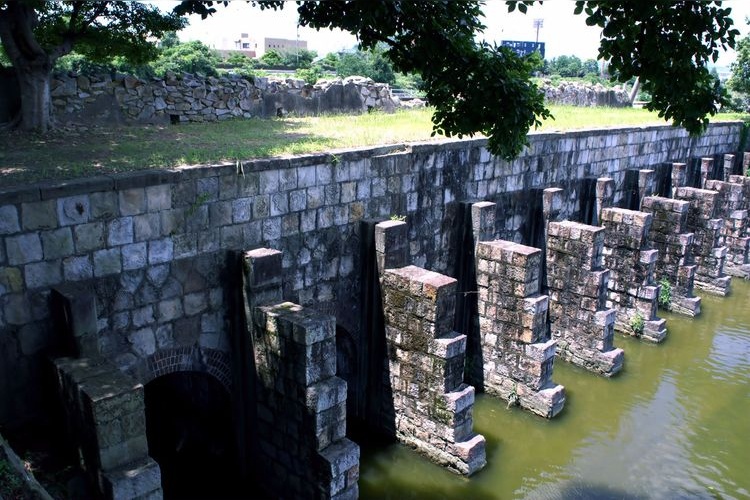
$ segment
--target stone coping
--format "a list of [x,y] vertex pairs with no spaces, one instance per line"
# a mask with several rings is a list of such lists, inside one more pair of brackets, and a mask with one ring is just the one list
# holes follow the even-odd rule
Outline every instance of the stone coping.
[[[194,165],[160,169],[152,169],[73,179],[41,182],[32,184],[0,188],[0,205],[46,200],[87,193],[153,186],[195,178],[211,177],[236,173],[238,169],[236,161],[225,163]],[[427,154],[438,151],[486,147],[487,139],[482,137],[463,139],[449,138],[438,140],[344,149],[321,153],[315,153],[293,156],[241,160],[243,167],[252,172],[292,168],[302,166],[353,161],[387,155],[412,154]],[[603,128],[553,132],[532,132],[528,134],[529,144],[518,158],[534,154],[534,144],[550,139],[566,137],[572,139],[612,134],[639,133],[666,130],[677,130],[684,137],[688,137],[687,132],[667,124]],[[741,121],[728,121],[709,124],[709,128],[743,125]]]

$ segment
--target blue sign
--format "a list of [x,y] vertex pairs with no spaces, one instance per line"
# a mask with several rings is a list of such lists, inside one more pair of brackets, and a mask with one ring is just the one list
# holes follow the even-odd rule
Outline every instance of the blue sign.
[[500,45],[513,49],[518,55],[523,56],[529,55],[535,52],[539,52],[539,53],[543,59],[545,56],[545,42],[519,41],[515,41],[503,40]]

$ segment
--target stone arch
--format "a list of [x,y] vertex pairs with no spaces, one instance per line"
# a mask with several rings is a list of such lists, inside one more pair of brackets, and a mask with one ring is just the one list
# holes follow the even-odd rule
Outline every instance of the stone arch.
[[141,366],[135,372],[141,374],[140,381],[144,385],[161,376],[179,372],[199,372],[206,373],[212,376],[231,394],[232,386],[232,365],[229,353],[215,349],[201,347],[195,345],[189,346],[162,349],[149,356],[140,362]]

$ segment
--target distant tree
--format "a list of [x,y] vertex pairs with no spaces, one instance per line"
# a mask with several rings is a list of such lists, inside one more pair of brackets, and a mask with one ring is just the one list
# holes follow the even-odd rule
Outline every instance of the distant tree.
[[393,84],[396,79],[395,73],[391,61],[386,57],[382,46],[377,46],[370,50],[366,51],[360,50],[354,52],[341,54],[335,68],[337,75],[343,78],[344,77],[355,75],[371,78],[374,82]]
[[599,66],[598,62],[594,59],[588,59],[583,62],[582,68],[584,75],[599,75]]
[[[728,84],[729,88],[734,91],[747,97],[750,97],[750,34],[742,39],[737,43],[736,50],[737,57],[735,61],[731,66],[731,75]],[[750,17],[746,20],[750,25]]]
[[161,39],[158,44],[158,47],[162,49],[167,49],[179,45],[180,41],[175,31],[171,31],[166,33]]
[[246,65],[250,62],[250,58],[249,58],[244,54],[240,52],[232,52],[229,56],[225,61],[229,65],[237,67],[241,67]]
[[584,73],[582,60],[575,55],[571,56],[564,55],[553,59],[550,63],[550,70],[551,74],[557,74],[563,77],[581,77]]
[[262,63],[266,66],[274,67],[283,65],[283,59],[281,55],[277,51],[273,50],[267,50],[260,59]]
[[221,60],[216,51],[199,41],[191,41],[186,43],[181,43],[175,46],[165,49],[151,66],[154,74],[158,76],[162,76],[168,71],[179,73],[185,72],[190,73],[198,73],[206,75],[217,76],[217,66]]
[[305,49],[294,50],[296,49],[291,49],[281,54],[282,60],[282,64],[287,67],[296,69],[301,68],[309,68],[314,60],[317,56],[317,52]]

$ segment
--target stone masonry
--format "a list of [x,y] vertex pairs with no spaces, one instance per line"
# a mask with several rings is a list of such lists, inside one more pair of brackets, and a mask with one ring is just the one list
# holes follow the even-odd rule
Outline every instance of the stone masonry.
[[615,321],[615,309],[606,308],[607,286],[610,271],[603,268],[604,228],[567,221],[549,223],[546,258],[550,301],[550,319],[552,338],[558,340],[559,354],[562,359],[608,377],[621,370],[624,354],[623,350],[613,346]]
[[539,274],[542,252],[538,249],[503,240],[478,243],[476,251],[479,323],[483,347],[484,375],[484,385],[486,392],[497,396],[547,418],[553,417],[562,410],[565,402],[564,387],[552,381],[554,356],[557,342],[550,339],[547,322],[548,296],[539,294]]
[[260,469],[258,476],[268,489],[283,497],[326,499],[354,499],[358,497],[359,446],[346,438],[346,411],[347,383],[336,376],[335,318],[295,304],[281,301],[282,255],[279,251],[262,248],[245,253],[245,268],[248,299],[253,304],[252,333],[256,375],[257,415],[258,463]]
[[455,279],[411,265],[405,265],[407,256],[407,224],[400,221],[386,221],[376,225],[375,233],[376,251],[381,279],[389,375],[395,413],[396,439],[416,449],[433,461],[459,474],[470,475],[486,466],[485,437],[474,432],[472,415],[475,393],[474,387],[463,383],[466,343],[466,336],[453,331],[457,284]]
[[700,312],[701,299],[693,295],[694,280],[696,269],[692,254],[694,234],[687,230],[687,219],[690,202],[655,196],[650,196],[643,199],[642,210],[652,215],[651,229],[648,233],[648,245],[658,251],[654,274],[658,281],[666,280],[670,288],[670,299],[659,306],[673,312],[690,316],[697,316]]
[[750,237],[748,237],[748,211],[743,188],[741,184],[716,180],[706,180],[705,189],[719,192],[719,203],[717,214],[724,222],[720,234],[720,240],[719,244],[727,248],[727,255],[723,270],[730,276],[748,277],[750,270],[748,255],[750,248]]
[[288,114],[301,115],[315,115],[334,112],[363,112],[373,109],[393,110],[395,106],[388,85],[357,76],[329,81],[322,80],[314,85],[307,84],[302,80],[291,78],[286,79],[226,77],[204,77],[197,75],[169,73],[162,79],[143,80],[130,75],[109,76],[59,75],[52,79],[50,86],[54,114],[59,121],[84,121],[88,123],[130,123],[219,121],[231,118],[268,117],[284,116]]
[[564,387],[552,381],[556,341],[550,339],[547,321],[548,297],[540,294],[541,253],[538,249],[503,240],[488,241],[494,227],[496,204],[487,202],[472,204],[472,224],[475,237],[476,292],[478,330],[481,348],[480,358],[469,362],[482,364],[484,391],[547,418],[553,417],[561,411],[565,402]]
[[[187,365],[215,372],[221,380],[232,380],[224,361],[231,357],[229,284],[235,274],[228,268],[227,253],[262,247],[282,249],[284,299],[337,316],[337,325],[349,332],[355,347],[363,344],[363,319],[360,313],[361,221],[399,214],[409,217],[409,263],[455,277],[455,234],[458,200],[486,199],[500,205],[504,198],[518,202],[498,209],[494,237],[517,242],[526,221],[528,193],[555,185],[567,194],[556,207],[562,219],[573,218],[581,206],[576,189],[582,178],[611,177],[615,183],[614,204],[622,200],[627,170],[692,155],[709,156],[736,150],[742,123],[711,123],[702,137],[690,137],[684,130],[662,126],[529,134],[529,145],[516,160],[506,161],[489,153],[486,139],[448,140],[367,148],[289,158],[257,159],[213,165],[190,166],[97,176],[93,178],[0,187],[0,425],[11,429],[44,415],[45,366],[60,337],[50,311],[51,290],[63,284],[77,284],[90,291],[96,303],[96,317],[86,323],[85,344],[143,384],[156,377]],[[185,355],[194,360],[186,364],[178,360]]]
[[606,230],[604,234],[604,265],[610,271],[608,283],[607,306],[615,309],[616,313],[615,329],[654,342],[661,342],[666,335],[666,321],[657,317],[659,287],[654,278],[655,265],[658,259],[658,250],[648,247],[648,236],[652,222],[651,214],[619,208],[607,208],[602,211],[601,224]]
[[161,475],[159,465],[148,456],[144,394],[143,386],[120,372],[116,366],[101,358],[58,358],[55,362],[55,368],[66,414],[68,434],[78,449],[84,468],[94,481],[103,497],[109,500],[156,500],[162,498]]
[[687,217],[687,229],[694,233],[692,249],[696,265],[695,286],[700,289],[716,295],[725,295],[729,293],[731,277],[724,274],[724,264],[727,254],[727,246],[720,246],[720,236],[724,221],[719,217],[720,194],[715,191],[685,187],[678,187],[676,193],[675,198],[690,202]]

